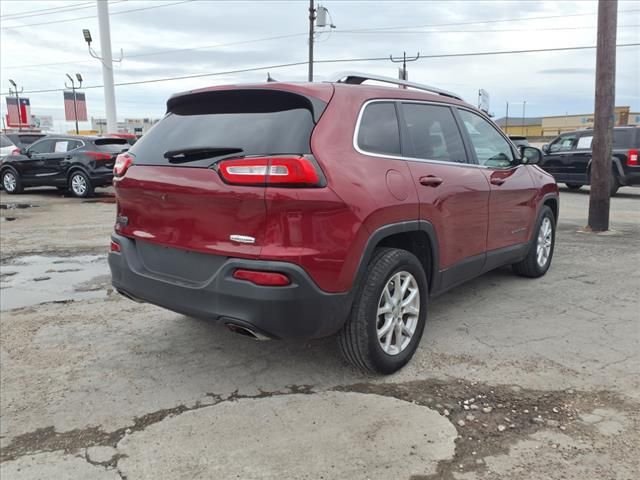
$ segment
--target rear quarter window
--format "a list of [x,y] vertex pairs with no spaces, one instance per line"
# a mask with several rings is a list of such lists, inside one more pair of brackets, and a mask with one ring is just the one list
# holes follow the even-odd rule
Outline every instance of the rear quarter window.
[[394,155],[401,155],[399,128],[396,110],[394,103],[390,102],[375,102],[366,106],[361,117],[358,131],[357,142],[358,147],[364,152]]
[[614,129],[613,134],[613,148],[619,149],[623,149],[640,148],[640,137],[639,135],[640,129],[636,128],[625,128],[623,129]]

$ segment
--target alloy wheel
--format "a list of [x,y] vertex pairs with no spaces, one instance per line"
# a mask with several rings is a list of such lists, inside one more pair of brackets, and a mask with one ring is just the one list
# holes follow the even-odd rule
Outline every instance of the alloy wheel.
[[87,183],[85,178],[82,174],[77,174],[72,177],[71,182],[71,187],[74,193],[78,196],[82,196],[86,193],[87,189]]
[[17,181],[15,176],[12,172],[8,172],[4,174],[3,179],[3,185],[6,191],[8,192],[12,192],[16,189]]
[[544,269],[550,257],[553,239],[553,227],[551,221],[548,217],[544,217],[539,230],[537,242],[536,258],[539,267]]
[[383,351],[389,355],[397,355],[404,351],[409,344],[416,330],[420,311],[420,295],[417,281],[410,272],[402,271],[394,274],[386,284],[379,299],[376,322],[376,330],[378,341]]

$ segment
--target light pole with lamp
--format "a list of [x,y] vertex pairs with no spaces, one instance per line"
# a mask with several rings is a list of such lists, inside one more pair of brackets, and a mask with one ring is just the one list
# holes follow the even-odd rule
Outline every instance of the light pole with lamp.
[[[78,120],[77,109],[77,105],[76,88],[74,80],[69,74],[66,74],[67,78],[71,81],[71,86],[68,86],[65,81],[65,87],[72,90],[73,96],[74,114],[76,134],[79,134]],[[79,83],[77,88],[80,89],[82,85],[82,80],[83,82],[82,76],[78,73],[76,73],[76,77]]]
[[21,118],[21,114],[20,101],[19,94],[23,92],[23,88],[22,88],[18,91],[17,85],[16,84],[14,80],[10,79],[9,80],[10,83],[13,87],[13,91],[10,87],[9,91],[10,95],[15,93],[16,101],[16,105],[18,117],[18,127],[19,131],[21,131],[22,123]]

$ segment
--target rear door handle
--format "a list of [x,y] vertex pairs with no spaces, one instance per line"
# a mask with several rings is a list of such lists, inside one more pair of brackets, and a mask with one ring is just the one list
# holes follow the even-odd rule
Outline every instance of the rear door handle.
[[499,186],[505,183],[505,179],[499,178],[491,178],[490,182],[491,184]]
[[436,187],[442,184],[443,183],[443,179],[441,178],[429,175],[430,176],[421,177],[419,180],[420,184],[424,186]]

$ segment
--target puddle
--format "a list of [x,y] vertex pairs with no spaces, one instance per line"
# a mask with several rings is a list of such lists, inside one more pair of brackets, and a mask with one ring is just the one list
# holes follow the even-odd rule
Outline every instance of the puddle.
[[85,255],[73,257],[60,257],[35,255],[21,257],[10,263],[0,266],[0,311],[32,306],[45,302],[64,302],[74,300],[85,300],[105,297],[110,286],[110,278],[106,255]]
[[16,217],[0,217],[0,221],[2,222],[9,221],[15,221],[16,219]]
[[86,200],[83,200],[82,204],[83,203],[100,203],[113,204],[117,203],[115,197],[103,197],[101,198],[94,198]]
[[5,204],[0,204],[0,209],[7,210],[14,209],[18,209],[35,208],[39,205],[35,205],[23,203],[3,203]]

